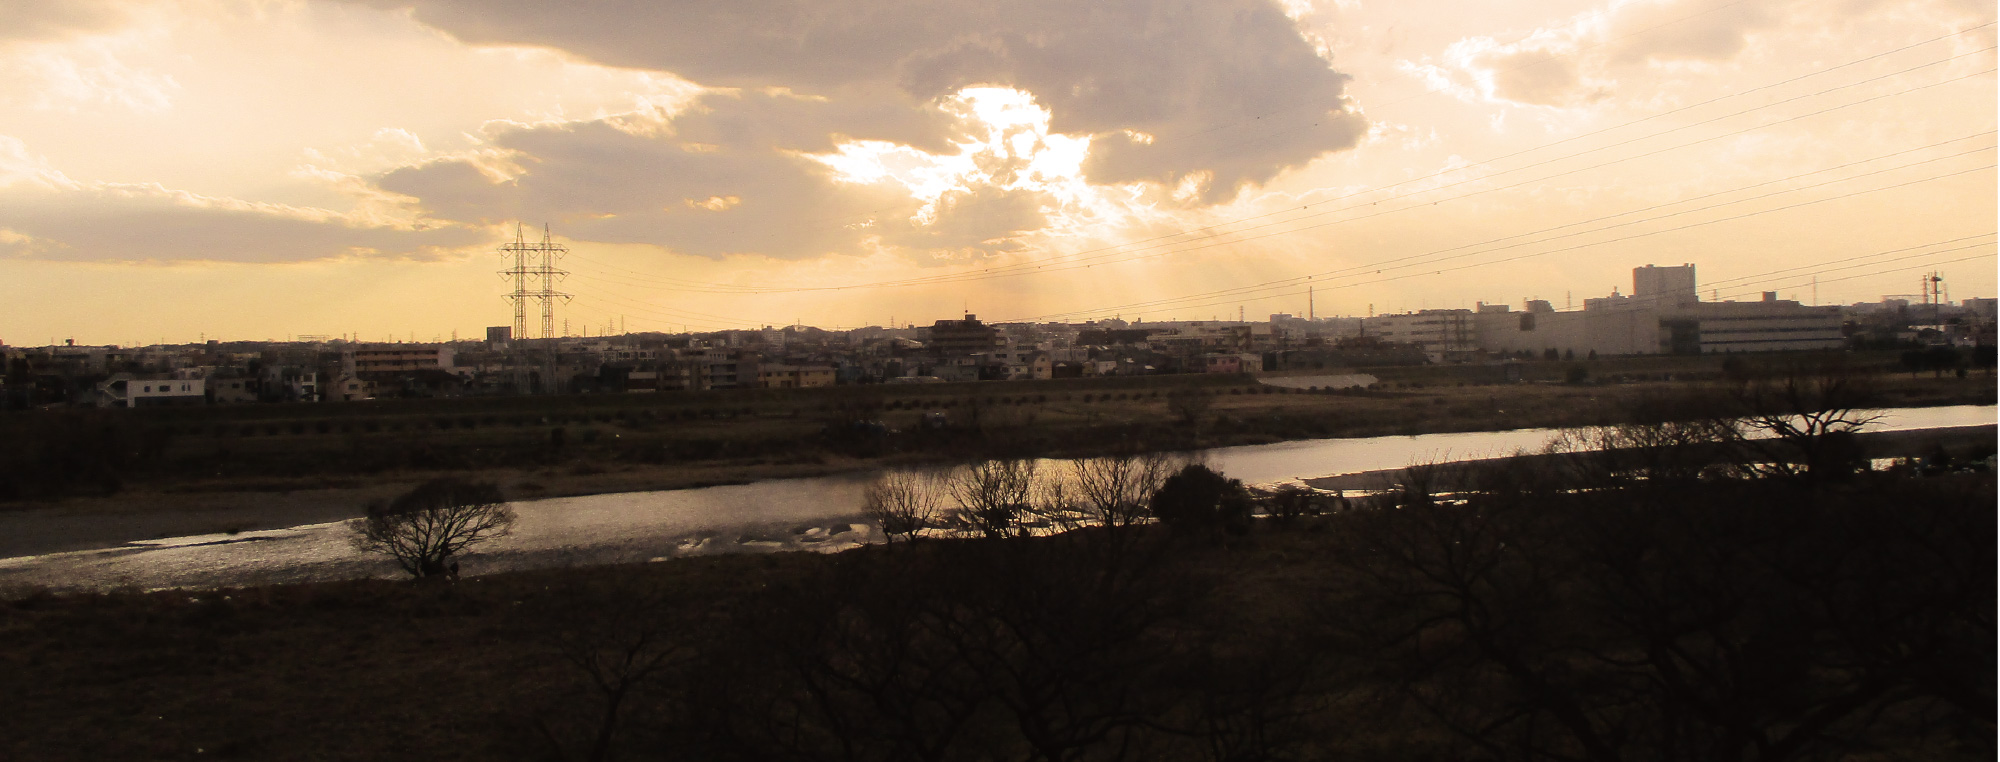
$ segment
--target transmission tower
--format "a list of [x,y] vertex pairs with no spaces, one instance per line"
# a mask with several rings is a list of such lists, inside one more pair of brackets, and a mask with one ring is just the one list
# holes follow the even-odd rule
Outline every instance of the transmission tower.
[[530,243],[525,238],[523,227],[517,222],[517,234],[514,241],[500,247],[499,252],[513,255],[514,266],[499,273],[500,277],[513,279],[514,291],[506,296],[512,303],[514,315],[513,335],[518,339],[527,339],[527,305],[531,299],[539,304],[541,315],[541,339],[555,338],[554,320],[555,306],[558,302],[567,302],[573,295],[555,290],[556,284],[569,273],[556,268],[556,262],[568,253],[567,247],[554,242],[546,224],[543,239],[538,243]]

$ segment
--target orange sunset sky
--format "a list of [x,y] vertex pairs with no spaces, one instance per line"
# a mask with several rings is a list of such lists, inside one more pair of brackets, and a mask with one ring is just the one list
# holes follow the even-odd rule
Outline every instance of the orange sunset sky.
[[0,6],[0,339],[11,345],[274,339],[307,333],[421,341],[511,323],[499,246],[521,221],[568,244],[569,332],[709,330],[800,323],[830,328],[931,321],[969,310],[988,320],[1186,319],[1304,313],[1309,286],[1321,317],[1546,299],[1558,305],[1627,288],[1635,265],[1695,263],[1705,298],[1756,298],[1758,290],[1827,305],[1917,292],[1920,273],[1942,271],[1953,299],[1995,295],[1995,6],[1984,0],[1293,0],[538,2],[527,0],[13,0]]

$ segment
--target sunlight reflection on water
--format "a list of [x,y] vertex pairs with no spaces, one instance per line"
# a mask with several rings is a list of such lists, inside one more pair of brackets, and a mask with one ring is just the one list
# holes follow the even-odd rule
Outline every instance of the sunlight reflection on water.
[[[518,520],[512,533],[461,559],[466,574],[599,563],[639,562],[692,555],[787,550],[837,551],[882,539],[860,514],[861,492],[868,475],[853,474],[682,490],[607,494],[516,502]],[[342,522],[224,535],[204,535],[140,541],[102,549],[0,559],[0,582],[77,589],[233,586],[400,575],[393,563],[354,551]],[[1269,484],[1305,478],[1397,468],[1419,461],[1479,459],[1541,449],[1555,430],[1524,430],[1301,441],[1206,450],[1202,454],[1212,467],[1251,484]],[[1883,431],[1994,424],[1997,409],[1989,405],[1891,410],[1868,431]]]

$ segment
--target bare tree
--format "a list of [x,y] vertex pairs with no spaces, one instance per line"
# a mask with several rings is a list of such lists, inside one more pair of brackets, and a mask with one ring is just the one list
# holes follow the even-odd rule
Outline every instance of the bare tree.
[[1869,408],[1880,401],[1871,381],[1836,357],[1816,364],[1795,363],[1769,373],[1756,373],[1735,388],[1735,397],[1744,409],[1743,426],[1750,432],[1764,434],[1765,443],[1748,442],[1755,457],[1749,465],[1775,475],[1823,481],[1841,478],[1862,466],[1862,455],[1855,434],[1882,416]]
[[1035,462],[1030,460],[986,460],[970,466],[948,478],[949,491],[958,505],[960,518],[986,537],[1005,537],[1020,533],[1020,514],[1029,506],[1034,482]]
[[497,485],[447,477],[428,481],[392,501],[371,503],[364,518],[350,522],[355,547],[366,552],[389,553],[405,571],[417,578],[457,575],[456,556],[485,541],[507,534],[516,517]]
[[546,639],[598,698],[594,712],[587,702],[565,697],[560,706],[535,718],[534,725],[559,758],[598,761],[614,759],[618,739],[627,734],[628,715],[660,710],[655,693],[664,676],[681,667],[690,652],[685,624],[676,614],[676,601],[665,587],[630,572],[607,572],[604,579],[573,587],[557,597],[546,617]]
[[1098,524],[1112,528],[1142,522],[1149,514],[1147,506],[1159,486],[1183,464],[1175,456],[1164,453],[1129,453],[1117,455],[1075,460],[1070,463],[1071,480],[1081,505]]
[[1679,485],[1643,481],[1579,489],[1561,473],[1539,473],[1548,459],[1516,459],[1500,467],[1414,470],[1403,475],[1398,490],[1334,518],[1335,562],[1357,574],[1357,595],[1340,603],[1333,625],[1372,648],[1401,694],[1430,719],[1485,758],[1533,760],[1729,759],[1762,761],[1848,759],[1856,748],[1900,748],[1895,740],[1924,742],[1927,729],[1895,719],[1960,706],[1968,717],[1991,717],[1990,689],[1975,696],[1935,676],[1962,673],[1967,648],[1991,649],[1991,582],[1959,570],[1991,558],[1991,546],[1959,540],[1975,522],[1991,522],[1991,487],[1978,497],[1943,486],[1862,482],[1851,490],[1820,492],[1790,481],[1717,479]]
[[1681,392],[1640,396],[1620,406],[1625,421],[1614,425],[1566,429],[1554,436],[1544,450],[1547,455],[1557,456],[1551,464],[1579,484],[1594,486],[1625,485],[1637,481],[1652,484],[1685,484],[1714,472],[1725,472],[1738,467],[1730,452],[1743,437],[1743,423],[1733,416],[1727,394],[1712,387],[1693,387]]
[[1038,470],[1030,490],[1030,498],[1025,510],[1025,519],[1034,526],[1024,528],[1040,528],[1055,532],[1064,532],[1083,527],[1088,519],[1080,492],[1071,476],[1071,468]]
[[947,484],[936,472],[885,471],[865,488],[863,506],[867,515],[878,523],[891,541],[900,536],[907,542],[914,540],[920,531],[937,525]]

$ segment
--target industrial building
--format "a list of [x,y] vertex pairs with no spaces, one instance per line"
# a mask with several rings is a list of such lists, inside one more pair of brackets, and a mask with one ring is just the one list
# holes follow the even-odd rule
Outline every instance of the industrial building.
[[1837,349],[1844,346],[1840,308],[1807,306],[1795,301],[1778,299],[1776,292],[1765,292],[1757,302],[1700,302],[1693,264],[1674,267],[1635,267],[1632,295],[1587,299],[1582,311],[1556,312],[1544,302],[1532,303],[1526,312],[1513,312],[1504,305],[1484,305],[1473,315],[1478,347],[1491,352],[1540,354],[1550,351],[1580,355],[1688,354],[1788,350]]

